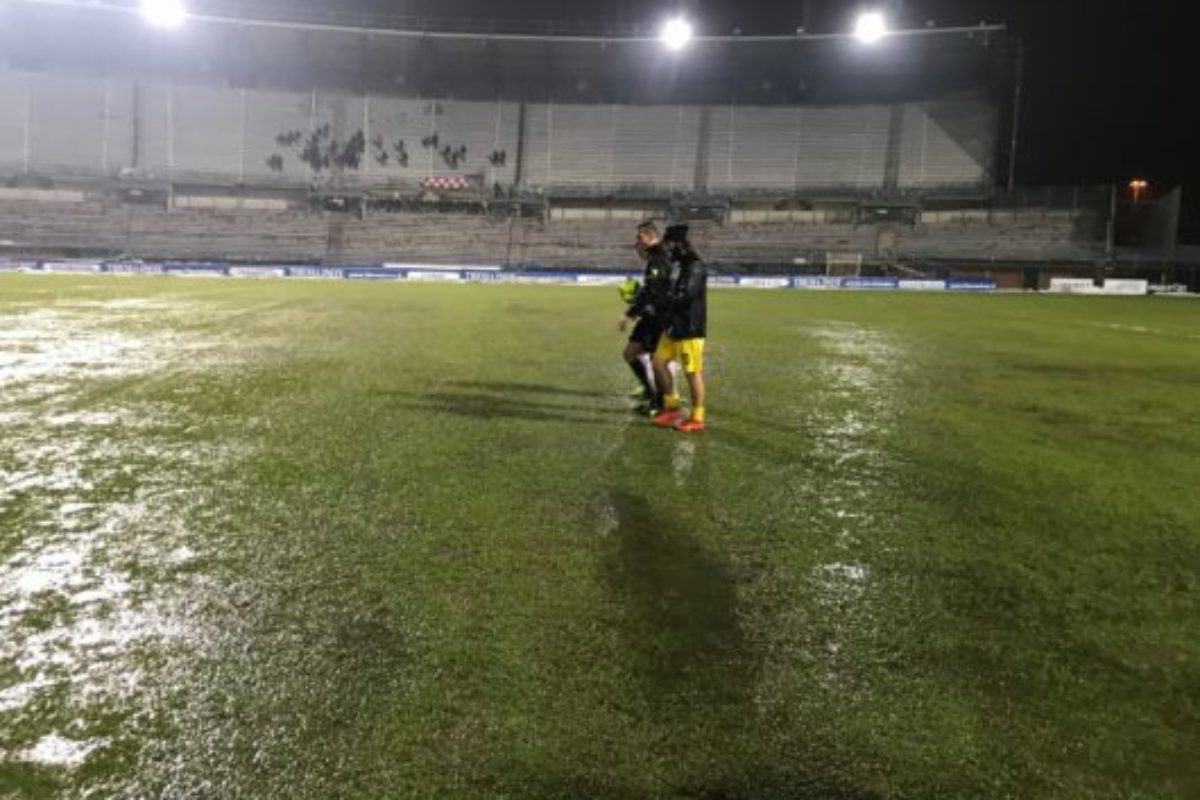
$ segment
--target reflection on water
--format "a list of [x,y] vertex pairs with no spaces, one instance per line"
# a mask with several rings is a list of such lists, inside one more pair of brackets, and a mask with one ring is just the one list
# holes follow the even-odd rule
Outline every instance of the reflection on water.
[[52,733],[41,737],[34,746],[20,753],[20,760],[42,765],[72,768],[81,765],[92,751],[104,745],[106,740],[100,737],[88,740],[75,740]]
[[208,499],[198,494],[208,474],[242,455],[237,448],[189,440],[187,412],[170,403],[143,401],[111,388],[115,380],[205,369],[230,360],[219,339],[182,335],[163,325],[143,335],[129,331],[134,321],[144,326],[147,314],[175,308],[166,303],[135,300],[53,306],[0,316],[0,688],[0,760],[73,770],[130,732],[123,729],[97,736],[98,720],[118,709],[132,724],[150,678],[161,682],[169,654],[188,651],[205,635],[189,612],[189,597],[212,588],[196,564],[203,562],[203,543],[191,537],[188,522],[206,513]]
[[895,481],[884,439],[894,426],[898,415],[896,379],[903,352],[901,345],[884,333],[850,324],[826,323],[804,329],[820,343],[823,355],[818,364],[818,389],[803,411],[821,469],[817,508],[813,509],[818,528],[829,532],[827,563],[816,566],[810,578],[816,601],[824,611],[821,659],[824,663],[826,686],[847,692],[867,691],[869,687],[856,687],[853,655],[846,652],[856,640],[869,639],[876,623],[872,609],[875,576],[869,564],[872,554],[886,547],[887,499]]

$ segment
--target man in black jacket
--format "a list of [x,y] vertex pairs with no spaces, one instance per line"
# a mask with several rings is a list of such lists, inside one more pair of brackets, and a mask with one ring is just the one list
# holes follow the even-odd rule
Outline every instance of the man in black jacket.
[[646,262],[644,277],[640,288],[619,324],[619,330],[624,333],[630,321],[636,321],[623,355],[644,390],[644,397],[651,410],[657,411],[663,408],[662,394],[657,389],[652,368],[644,357],[653,354],[657,348],[664,325],[663,318],[669,299],[671,284],[671,263],[656,226],[651,220],[640,224],[637,229],[637,250]]
[[[653,418],[654,424],[663,427],[672,427],[685,432],[696,432],[705,430],[705,406],[706,394],[703,373],[703,355],[707,330],[707,274],[705,266],[688,240],[686,224],[667,227],[664,239],[672,261],[677,267],[667,302],[664,331],[654,355],[654,366],[659,388],[664,398],[664,410]],[[692,403],[691,416],[685,419],[669,367],[670,361],[679,361],[688,381]]]

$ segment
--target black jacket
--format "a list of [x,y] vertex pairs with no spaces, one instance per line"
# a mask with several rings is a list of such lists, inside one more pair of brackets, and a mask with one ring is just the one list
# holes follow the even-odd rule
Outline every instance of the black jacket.
[[642,285],[637,295],[626,311],[629,318],[654,316],[663,321],[670,306],[672,285],[671,280],[672,269],[668,253],[662,245],[658,244],[647,249],[647,261]]
[[671,286],[669,310],[667,314],[666,333],[673,339],[705,338],[707,326],[707,269],[695,252],[688,250],[679,256],[677,272]]

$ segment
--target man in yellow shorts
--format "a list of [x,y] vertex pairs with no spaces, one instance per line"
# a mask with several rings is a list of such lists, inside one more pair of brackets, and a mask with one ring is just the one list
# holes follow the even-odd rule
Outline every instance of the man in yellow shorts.
[[[673,280],[665,322],[665,329],[654,354],[653,361],[659,388],[663,392],[664,410],[653,418],[653,423],[660,427],[672,427],[683,432],[697,432],[705,430],[705,384],[703,374],[703,360],[706,332],[706,299],[707,277],[706,268],[687,238],[687,225],[675,225],[667,228],[663,240],[678,270]],[[685,417],[669,366],[672,361],[679,362],[687,378],[692,404],[690,416]]]

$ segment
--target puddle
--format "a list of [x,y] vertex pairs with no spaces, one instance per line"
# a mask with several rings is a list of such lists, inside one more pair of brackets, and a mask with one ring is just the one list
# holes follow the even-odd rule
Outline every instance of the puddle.
[[82,765],[90,754],[105,743],[104,739],[74,740],[53,733],[43,737],[32,747],[18,755],[19,760],[40,765],[62,767],[72,769]]
[[[216,361],[222,344],[219,340],[182,335],[167,328],[138,334],[115,326],[132,319],[143,321],[146,312],[133,306],[121,306],[109,315],[63,305],[12,314],[0,314],[0,380],[6,400],[24,402],[45,400],[69,392],[73,381],[126,378],[147,374],[169,365],[178,366]],[[12,414],[20,409],[2,409],[3,414]]]
[[696,445],[691,439],[677,437],[672,453],[672,467],[676,485],[681,487],[685,485],[694,465]]
[[[115,710],[148,721],[154,712],[150,696],[163,690],[165,663],[199,649],[212,635],[191,611],[198,596],[215,588],[202,571],[205,541],[197,541],[188,523],[213,512],[211,496],[201,493],[213,474],[247,455],[250,446],[200,441],[188,436],[195,423],[187,409],[168,401],[142,401],[126,392],[108,390],[107,379],[163,375],[172,379],[234,365],[231,343],[216,336],[181,333],[161,314],[181,312],[182,306],[164,301],[134,298],[96,303],[64,304],[0,315],[0,518],[6,526],[0,539],[0,677],[0,758],[68,769],[79,767],[94,752],[137,732],[124,727],[104,737],[88,736],[90,722]],[[42,736],[33,746],[19,749],[11,739],[20,730],[25,743],[31,733]],[[73,720],[70,739],[52,727],[64,717]],[[119,328],[133,319],[136,331]]]
[[814,437],[816,455],[828,465],[824,489],[820,494],[825,515],[839,532],[838,540],[847,546],[868,536],[877,525],[872,506],[873,496],[888,482],[890,473],[886,453],[880,444],[896,423],[896,365],[902,362],[902,348],[883,333],[847,324],[824,324],[806,329],[820,342],[827,354],[820,364],[820,388],[804,409],[810,431]]
[[859,584],[866,580],[869,574],[869,569],[863,565],[834,563],[823,565],[817,569],[817,577],[828,586],[837,586],[849,584]]
[[823,354],[816,366],[818,387],[802,409],[817,463],[814,480],[819,483],[812,514],[817,529],[823,532],[827,562],[814,569],[809,583],[822,610],[823,633],[818,649],[826,671],[826,688],[855,696],[869,688],[858,686],[853,653],[856,643],[869,642],[877,625],[872,607],[875,575],[870,565],[873,556],[888,547],[886,499],[894,487],[894,474],[884,442],[897,423],[897,369],[903,362],[903,346],[883,332],[845,323],[826,323],[802,329],[819,342]]

